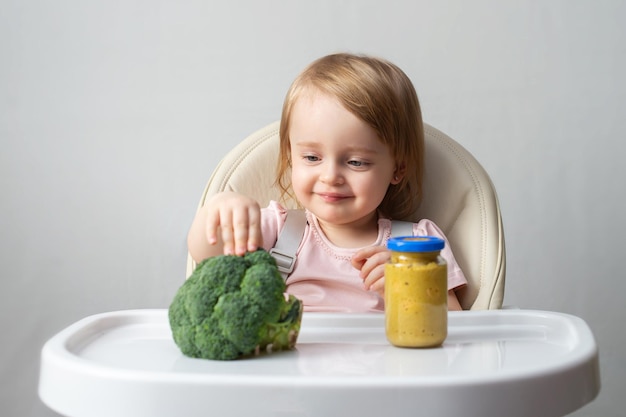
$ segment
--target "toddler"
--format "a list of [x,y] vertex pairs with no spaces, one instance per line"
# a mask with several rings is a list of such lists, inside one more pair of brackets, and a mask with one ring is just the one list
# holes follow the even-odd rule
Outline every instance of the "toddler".
[[[420,107],[415,89],[405,73],[392,63],[378,58],[342,53],[323,57],[313,62],[295,79],[285,98],[280,125],[280,151],[276,182],[285,197],[293,198],[305,210],[307,223],[293,272],[287,278],[287,292],[301,298],[307,311],[367,312],[384,310],[384,266],[391,255],[385,245],[391,233],[391,219],[405,219],[416,211],[422,195],[424,136]],[[189,252],[196,262],[221,254],[243,254],[261,247],[269,251],[275,244],[285,222],[287,211],[277,200],[262,209],[253,198],[232,192],[223,192],[211,197],[197,213],[188,235]],[[446,241],[442,255],[448,263],[448,305],[450,310],[461,310],[455,291],[467,283]],[[431,220],[423,219],[413,225],[413,234],[446,237]]]

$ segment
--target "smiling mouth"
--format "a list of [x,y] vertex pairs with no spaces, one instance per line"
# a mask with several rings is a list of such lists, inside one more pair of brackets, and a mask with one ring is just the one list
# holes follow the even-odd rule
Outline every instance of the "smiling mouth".
[[336,202],[343,201],[349,198],[350,198],[350,196],[341,194],[329,193],[319,193],[317,194],[323,201],[331,203]]

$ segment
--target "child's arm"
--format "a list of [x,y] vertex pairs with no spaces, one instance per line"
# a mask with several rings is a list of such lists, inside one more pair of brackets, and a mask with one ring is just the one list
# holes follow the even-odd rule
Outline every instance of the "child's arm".
[[189,253],[197,263],[209,257],[225,254],[243,255],[247,251],[253,251],[262,245],[261,218],[261,213],[259,205],[255,200],[240,194],[232,192],[222,192],[214,196],[206,202],[196,215],[189,231],[187,240]]
[[461,306],[459,301],[454,290],[448,290],[448,310],[451,311],[459,311],[463,310],[462,306]]

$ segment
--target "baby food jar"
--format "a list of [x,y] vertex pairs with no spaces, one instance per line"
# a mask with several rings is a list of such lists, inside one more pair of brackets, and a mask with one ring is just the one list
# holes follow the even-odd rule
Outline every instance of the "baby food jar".
[[433,347],[441,345],[447,336],[447,264],[440,254],[445,244],[443,239],[427,236],[390,238],[386,246],[391,252],[391,258],[385,266],[385,324],[387,340],[394,345],[401,347]]

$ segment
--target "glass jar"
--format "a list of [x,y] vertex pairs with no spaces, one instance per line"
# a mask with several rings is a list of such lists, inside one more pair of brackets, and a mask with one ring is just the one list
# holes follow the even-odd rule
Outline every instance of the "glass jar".
[[390,238],[386,246],[391,252],[390,260],[385,266],[385,324],[387,340],[394,345],[401,347],[433,347],[441,345],[447,336],[447,264],[440,254],[445,244],[443,239],[427,236],[411,236]]

